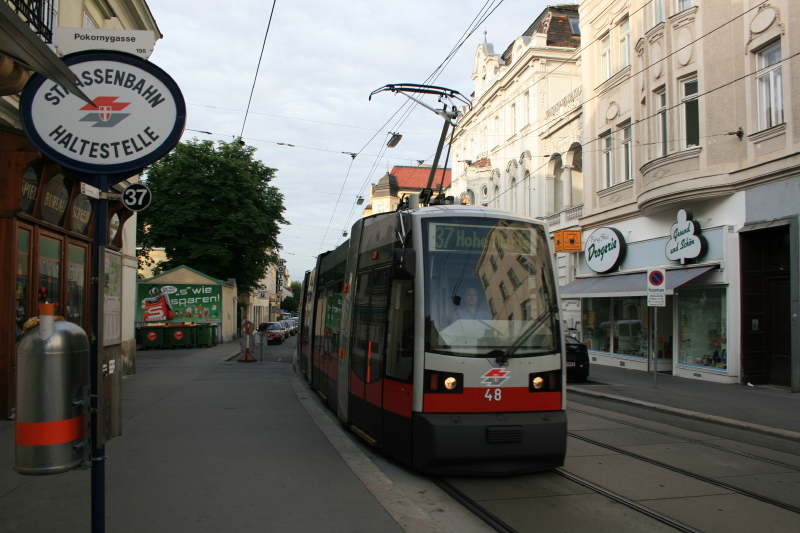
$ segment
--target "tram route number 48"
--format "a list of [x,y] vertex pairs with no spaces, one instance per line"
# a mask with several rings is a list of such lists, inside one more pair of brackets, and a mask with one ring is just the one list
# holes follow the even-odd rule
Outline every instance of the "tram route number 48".
[[497,388],[495,389],[487,389],[484,395],[489,401],[500,401],[502,398],[502,389]]
[[121,196],[124,206],[131,211],[141,211],[148,207],[152,199],[152,193],[146,185],[139,183],[134,183],[125,188]]

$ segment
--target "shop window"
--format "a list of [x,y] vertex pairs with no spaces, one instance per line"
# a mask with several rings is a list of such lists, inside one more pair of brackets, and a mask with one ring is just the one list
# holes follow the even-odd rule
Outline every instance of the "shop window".
[[646,356],[648,352],[647,331],[647,306],[646,297],[614,298],[614,353],[637,356]]
[[67,320],[83,327],[84,318],[83,314],[85,307],[86,295],[85,286],[86,272],[87,252],[85,248],[72,245],[69,245],[68,260],[69,260],[68,271],[67,314]]
[[727,339],[726,290],[722,288],[710,288],[708,289],[682,290],[679,299],[679,363],[727,369]]
[[757,66],[760,74],[756,77],[758,89],[758,111],[759,129],[764,130],[784,123],[782,80],[781,57],[781,43],[780,41],[757,53]]
[[38,303],[54,303],[57,315],[64,312],[60,307],[60,290],[61,241],[42,236],[39,242],[39,269],[37,295]]
[[692,78],[681,82],[682,99],[681,112],[681,117],[683,133],[683,144],[684,148],[699,146],[700,142],[700,128],[698,90],[698,82],[697,78]]
[[584,307],[582,321],[584,326],[582,337],[587,344],[587,347],[592,350],[610,352],[611,348],[611,298],[592,298],[584,300]]
[[15,294],[16,305],[15,320],[16,327],[15,329],[17,342],[21,335],[22,327],[29,316],[27,305],[29,289],[28,274],[30,270],[30,257],[31,231],[24,229],[19,229],[17,238],[18,242]]

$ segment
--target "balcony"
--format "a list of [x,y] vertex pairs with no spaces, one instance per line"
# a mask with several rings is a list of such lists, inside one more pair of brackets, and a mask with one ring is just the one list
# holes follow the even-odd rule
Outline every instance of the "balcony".
[[56,24],[56,13],[54,7],[54,0],[9,0],[9,5],[31,29],[47,43],[52,43],[53,31]]
[[545,217],[549,230],[553,231],[570,227],[578,226],[578,221],[583,215],[583,210],[584,204],[565,208],[558,212],[552,214]]

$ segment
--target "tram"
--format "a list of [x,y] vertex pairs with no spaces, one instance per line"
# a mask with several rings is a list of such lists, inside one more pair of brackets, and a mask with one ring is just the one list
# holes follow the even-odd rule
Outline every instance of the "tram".
[[565,356],[563,334],[559,322],[559,300],[547,230],[543,222],[506,212],[476,206],[442,205],[419,207],[414,194],[407,208],[363,218],[354,224],[348,240],[335,249],[319,256],[315,268],[304,276],[297,363],[304,376],[348,428],[389,455],[423,472],[456,475],[506,475],[546,470],[563,465],[566,448]]

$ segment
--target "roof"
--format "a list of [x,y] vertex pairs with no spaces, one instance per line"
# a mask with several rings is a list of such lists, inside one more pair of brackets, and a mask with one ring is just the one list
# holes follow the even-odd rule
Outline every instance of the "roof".
[[137,282],[149,282],[155,279],[166,275],[176,271],[180,269],[185,269],[204,277],[212,281],[221,285],[229,285],[229,283],[212,277],[204,273],[194,269],[185,265],[179,266],[147,279],[143,280],[137,280]]
[[[394,166],[390,174],[396,178],[398,188],[402,190],[407,189],[421,189],[426,188],[430,174],[431,167],[417,166]],[[449,187],[451,184],[451,169],[437,169],[434,178],[432,188],[438,188],[442,182],[444,176],[444,182],[443,187]]]
[[[578,17],[578,4],[560,4],[548,6],[527,29],[521,36],[530,37],[537,33],[545,33],[547,37],[546,46],[576,48],[580,47],[580,35],[573,35],[569,19]],[[510,59],[514,42],[511,42],[501,57],[507,64]]]

